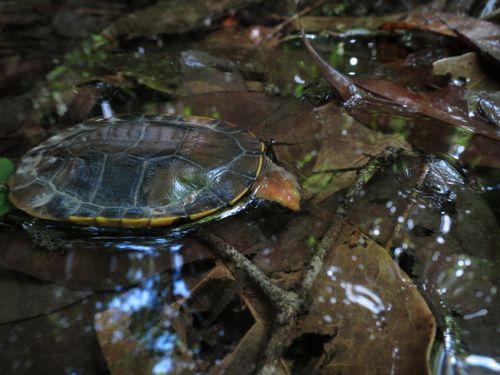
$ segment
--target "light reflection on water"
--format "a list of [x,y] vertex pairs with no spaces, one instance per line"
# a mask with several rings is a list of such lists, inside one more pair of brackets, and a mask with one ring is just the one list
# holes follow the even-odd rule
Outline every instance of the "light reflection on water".
[[[101,311],[96,314],[95,327],[105,344],[109,328],[113,327],[111,334],[111,345],[117,345],[117,351],[122,343],[128,343],[136,346],[136,350],[144,356],[150,356],[151,369],[152,374],[163,374],[181,368],[188,370],[195,368],[193,363],[176,357],[181,350],[179,346],[182,340],[172,327],[173,323],[179,316],[179,308],[174,301],[175,295],[187,299],[190,295],[190,290],[182,275],[184,261],[181,253],[182,243],[172,243],[163,239],[153,239],[149,245],[135,244],[129,241],[114,244],[119,251],[128,250],[136,250],[126,255],[135,258],[140,258],[150,252],[158,251],[159,248],[169,252],[171,257],[171,269],[163,275],[155,275],[141,283],[138,287],[131,288],[113,296],[105,303],[98,301],[95,306]],[[132,279],[140,280],[137,274]],[[165,280],[165,275],[169,280]]]
[[182,253],[180,255],[181,245],[175,245],[170,248],[172,259],[172,274],[173,290],[173,294],[186,298],[190,296],[190,291],[188,286],[184,280],[181,273],[182,268],[184,263]]
[[346,299],[350,302],[355,303],[367,309],[371,312],[376,316],[385,311],[386,307],[381,298],[375,293],[366,287],[362,285],[354,285],[350,283],[341,283],[341,287],[345,290],[346,295]]
[[468,355],[465,359],[466,364],[476,367],[483,368],[490,371],[500,373],[500,363],[492,358],[484,356],[471,354],[472,355]]

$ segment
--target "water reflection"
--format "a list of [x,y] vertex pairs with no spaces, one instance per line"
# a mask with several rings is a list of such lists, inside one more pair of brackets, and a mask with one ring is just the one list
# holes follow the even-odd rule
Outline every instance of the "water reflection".
[[346,303],[355,303],[360,305],[367,309],[371,312],[376,316],[386,310],[386,307],[380,297],[375,293],[366,287],[361,285],[354,285],[350,283],[341,283],[340,286],[345,289],[346,297]]
[[173,294],[186,298],[189,297],[190,293],[189,287],[187,285],[182,276],[181,271],[184,263],[182,254],[180,252],[182,245],[175,245],[170,248],[171,253],[172,257],[172,266],[173,264],[172,272]]
[[474,354],[467,356],[465,359],[465,363],[471,366],[478,368],[482,368],[496,373],[500,373],[500,362],[499,362],[494,359],[489,357],[478,355],[472,355]]

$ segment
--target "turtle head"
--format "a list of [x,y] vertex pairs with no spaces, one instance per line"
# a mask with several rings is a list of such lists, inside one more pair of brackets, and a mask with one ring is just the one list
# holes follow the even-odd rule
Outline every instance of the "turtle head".
[[266,159],[265,167],[255,184],[254,193],[256,197],[281,204],[281,205],[294,211],[300,211],[301,190],[300,186],[295,175],[275,163],[269,157],[268,156]]

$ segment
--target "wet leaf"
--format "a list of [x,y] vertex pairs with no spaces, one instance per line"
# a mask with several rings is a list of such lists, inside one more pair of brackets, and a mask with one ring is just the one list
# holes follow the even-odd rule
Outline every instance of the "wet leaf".
[[99,346],[93,326],[94,307],[91,299],[48,315],[13,323],[0,325],[0,335],[3,339],[0,343],[0,361],[3,365],[3,371],[13,374],[31,374],[35,373],[62,374],[69,370],[95,374],[107,372],[107,367]]
[[397,167],[376,178],[367,188],[366,195],[370,199],[362,199],[353,209],[349,221],[358,225],[384,247],[391,248],[401,262],[414,276],[452,347],[444,349],[458,367],[467,366],[480,372],[484,370],[477,364],[467,364],[467,358],[477,353],[494,358],[499,356],[496,330],[500,325],[498,319],[500,308],[500,299],[497,292],[497,271],[500,261],[497,246],[500,240],[500,227],[483,199],[454,167],[443,160],[433,159],[428,161],[419,158],[405,160]]
[[[114,305],[96,316],[96,328],[104,355],[113,374],[162,372],[179,373],[207,372],[212,367],[216,368],[220,366],[218,359],[229,351],[253,324],[247,312],[234,307],[237,286],[229,271],[220,264],[211,270],[191,289],[191,294],[187,299],[161,306],[160,320],[151,321],[147,319],[141,321],[140,309],[124,309],[123,307],[140,289],[130,291],[119,296]],[[120,332],[118,338],[115,332]]]
[[127,15],[115,22],[104,30],[103,34],[109,37],[114,37],[125,36],[129,38],[133,38],[141,36],[151,36],[157,34],[168,34],[172,33],[176,34],[199,28],[206,28],[216,19],[231,9],[242,7],[257,2],[254,0],[235,0],[213,1],[193,1],[169,0],[167,1],[160,1],[159,3]]
[[348,115],[344,110],[332,102],[316,110],[322,125],[321,144],[313,169],[312,174],[308,176],[304,182],[304,187],[308,196],[315,203],[321,202],[336,192],[349,186],[353,182],[356,175],[356,170],[364,166],[371,157],[390,147],[396,148],[411,148],[399,134],[389,135],[369,129]]
[[35,248],[30,237],[22,229],[10,230],[2,228],[1,233],[3,243],[0,253],[0,262],[6,268],[27,274],[39,279],[67,287],[88,290],[113,290],[134,285],[157,273],[168,270],[171,266],[171,255],[169,251],[145,252],[134,250],[134,245],[142,249],[148,247],[137,239],[131,242],[120,238],[114,249],[111,241],[100,242],[95,239],[88,239],[84,241],[75,239],[67,240],[64,250],[56,252]]
[[268,339],[266,328],[260,322],[256,322],[247,332],[243,338],[239,342],[237,347],[229,354],[224,359],[221,367],[212,373],[217,374],[232,373],[236,374],[249,375],[254,373],[256,365],[261,354],[264,349]]
[[478,102],[480,108],[485,115],[490,121],[494,125],[497,127],[500,127],[500,93],[497,91],[481,91],[471,93],[474,99],[477,99],[477,104]]
[[403,21],[393,23],[389,22],[381,26],[385,29],[406,28],[414,28],[426,30],[453,37],[460,37],[465,39],[468,44],[472,45],[491,61],[498,65],[500,60],[500,27],[493,23],[486,21],[476,19],[471,17],[461,16],[445,13],[436,13],[432,14],[417,14],[411,15]]
[[[310,373],[314,368],[322,374],[329,374],[349,368],[349,372],[360,374],[397,372],[395,373],[416,374],[428,373],[427,366],[430,348],[434,339],[435,323],[432,314],[410,278],[395,264],[386,250],[354,228],[345,224],[334,246],[327,254],[323,268],[311,290],[309,313],[298,325],[298,333],[294,340],[296,344],[301,341],[317,348],[315,356],[306,362],[300,361],[301,356],[308,350],[307,346],[297,347],[298,352],[288,359],[293,363],[292,372]],[[295,346],[293,342],[290,350]]]
[[91,291],[79,291],[71,290],[52,284],[44,283],[30,277],[15,272],[4,270],[0,270],[0,299],[3,303],[3,307],[0,311],[0,324],[5,324],[28,319],[48,314],[66,307],[84,299],[92,293]]
[[391,30],[394,29],[404,29],[413,28],[422,29],[427,31],[431,31],[439,34],[451,37],[457,37],[457,33],[449,28],[438,15],[443,13],[437,13],[433,14],[427,13],[417,13],[415,14],[411,14],[403,20],[397,21],[392,22],[390,21],[381,25],[381,29]]
[[217,70],[209,69],[204,69],[202,70],[192,71],[183,75],[182,83],[176,93],[178,96],[186,96],[225,91],[245,91],[247,88],[241,74],[234,72],[221,72]]
[[481,53],[491,61],[496,63],[497,67],[500,65],[500,27],[494,23],[469,17],[463,17],[447,14],[438,15],[447,25],[459,35],[467,40],[467,42],[473,45],[482,52]]
[[467,88],[471,89],[478,88],[486,89],[499,87],[493,80],[491,80],[485,72],[481,68],[479,64],[479,59],[476,53],[472,52],[468,52],[468,53],[458,56],[444,58],[433,62],[433,74],[440,75],[450,74],[452,79],[458,80],[465,79]]
[[131,78],[155,90],[169,94],[174,93],[181,79],[180,72],[180,66],[177,57],[169,51],[162,53],[156,53],[150,52],[146,54],[132,53],[128,53],[108,54],[102,64],[103,67],[119,72],[123,76]]
[[[268,241],[263,241],[258,248],[259,250],[252,259],[264,273],[275,276],[282,285],[292,288],[297,280],[297,274],[301,275],[304,266],[314,250],[317,243],[323,236],[331,224],[333,207],[327,206],[324,210],[314,205],[311,205],[307,208],[310,214],[292,218],[292,219],[286,222],[280,223],[273,230],[276,238],[271,237]],[[235,238],[232,243],[236,246],[238,242]],[[267,227],[271,227],[271,223],[263,223]],[[254,314],[256,320],[263,320]]]
[[[192,351],[187,348],[182,336],[176,335],[168,325],[158,327],[158,332],[153,333],[158,337],[151,339],[159,344],[157,348],[151,348],[147,336],[143,338],[134,332],[133,311],[125,311],[120,308],[111,308],[96,315],[95,325],[101,348],[111,374],[156,373],[182,374],[191,373],[195,367]],[[131,291],[123,297],[133,296],[135,291]]]
[[387,105],[394,104],[400,106],[402,113],[408,112],[411,115],[418,113],[429,117],[450,125],[457,126],[492,139],[496,141],[500,140],[500,134],[488,123],[476,118],[469,116],[467,111],[451,103],[444,98],[443,92],[438,91],[431,93],[418,92],[418,93],[410,91],[403,87],[390,81],[380,80],[357,79],[353,81],[340,73],[328,64],[314,49],[308,40],[304,38],[304,41],[315,62],[320,68],[325,76],[339,94],[343,101],[348,103],[352,102],[349,107],[356,108],[356,100],[366,95],[359,87],[388,101]]
[[448,88],[431,93],[413,93],[399,86],[386,81],[366,80],[356,80],[360,86],[401,106],[404,112],[408,111],[411,114],[416,112],[447,124],[461,127],[461,128],[492,139],[496,141],[500,140],[500,133],[488,123],[480,119],[469,116],[466,108],[463,108],[448,100],[447,96]]
[[401,17],[402,14],[391,14],[389,15],[376,16],[372,15],[365,17],[333,16],[329,17],[325,16],[304,16],[294,21],[294,25],[297,30],[302,29],[307,32],[334,32],[338,33],[347,32],[352,32],[356,30],[360,32],[364,30],[376,30],[381,24],[389,21],[393,21]]

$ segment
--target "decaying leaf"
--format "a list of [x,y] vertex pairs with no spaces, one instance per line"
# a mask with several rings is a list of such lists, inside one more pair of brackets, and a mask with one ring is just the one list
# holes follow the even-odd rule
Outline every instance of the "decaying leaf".
[[19,229],[15,231],[1,229],[3,244],[0,250],[0,261],[3,267],[30,275],[39,279],[67,287],[86,290],[111,290],[136,284],[156,273],[168,270],[171,266],[172,257],[169,250],[152,253],[143,253],[133,250],[134,244],[122,241],[121,246],[130,249],[110,248],[103,244],[99,245],[95,240],[89,239],[87,241],[69,240],[65,251],[53,252],[36,248],[28,234]]
[[496,87],[498,85],[487,76],[481,68],[479,63],[479,59],[476,53],[472,52],[467,53],[459,56],[455,56],[442,59],[436,61],[432,64],[433,68],[433,74],[440,75],[450,74],[452,79],[465,79],[466,85],[469,89],[479,88],[486,89]]
[[361,97],[366,95],[359,87],[384,99],[388,105],[393,104],[400,106],[402,112],[407,112],[411,115],[418,113],[440,121],[445,124],[456,126],[469,130],[486,137],[496,140],[500,140],[500,135],[490,124],[473,117],[469,117],[467,111],[443,99],[443,94],[439,92],[430,93],[415,93],[389,81],[379,80],[357,79],[353,81],[341,74],[327,63],[314,49],[309,41],[303,37],[304,42],[315,62],[320,68],[328,80],[339,94],[343,101],[347,103],[352,102],[350,106],[356,108],[356,101]]
[[[497,279],[496,271],[500,262],[497,246],[500,240],[500,231],[497,221],[482,198],[450,164],[442,160],[434,159],[426,161],[418,158],[414,160],[403,160],[399,166],[374,179],[367,189],[366,196],[371,198],[361,199],[353,209],[349,221],[357,223],[367,233],[384,247],[391,248],[408,267],[407,271],[412,273],[436,316],[439,325],[454,346],[445,350],[458,367],[474,367],[478,364],[467,364],[467,357],[479,352],[496,359],[499,355],[496,330],[500,325],[499,321],[500,301],[495,284]],[[475,367],[481,372],[481,367]]]
[[129,38],[133,38],[141,36],[149,36],[157,34],[168,34],[172,33],[176,34],[199,28],[210,26],[212,20],[219,17],[230,9],[237,8],[257,2],[254,0],[235,0],[213,1],[198,1],[166,0],[146,8],[127,15],[112,24],[103,31],[104,35],[111,37],[117,37],[125,35]]
[[6,270],[0,270],[0,298],[3,302],[3,307],[0,311],[0,324],[5,324],[28,319],[51,313],[73,304],[92,294],[92,291],[86,290],[80,291],[67,289],[57,285],[42,282],[26,275]]
[[18,322],[0,325],[0,336],[4,338],[0,344],[0,361],[3,365],[2,372],[21,374],[45,373],[50,374],[63,373],[67,371],[81,371],[87,373],[106,373],[107,365],[103,357],[93,326],[93,320],[95,309],[92,299],[88,299],[83,303],[79,303],[50,314]]
[[[428,357],[434,337],[435,324],[432,314],[410,278],[395,264],[386,250],[351,226],[345,224],[334,246],[327,254],[322,270],[310,293],[309,314],[300,321],[294,342],[288,350],[292,373],[311,373],[314,369],[321,374],[345,372],[360,374],[386,373],[390,372],[410,374],[421,374],[426,372]],[[309,345],[317,348],[314,358],[301,359],[301,355],[313,350]],[[294,347],[302,342],[303,347]]]
[[465,16],[459,16],[447,13],[423,13],[421,14],[412,14],[402,21],[390,22],[386,23],[381,26],[383,29],[414,28],[434,32],[453,37],[460,37],[466,40],[468,44],[472,45],[477,49],[492,62],[497,64],[500,60],[500,27],[494,23]]
[[317,115],[322,126],[321,139],[321,145],[311,175],[307,176],[304,185],[307,195],[315,203],[322,201],[336,192],[349,186],[353,181],[356,175],[356,170],[364,166],[370,157],[378,154],[387,148],[404,148],[409,149],[410,147],[399,134],[388,135],[372,130],[358,122],[347,114],[344,110],[332,102],[317,109]]

